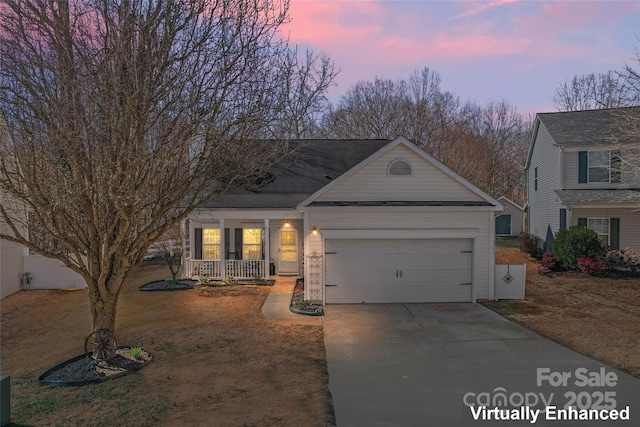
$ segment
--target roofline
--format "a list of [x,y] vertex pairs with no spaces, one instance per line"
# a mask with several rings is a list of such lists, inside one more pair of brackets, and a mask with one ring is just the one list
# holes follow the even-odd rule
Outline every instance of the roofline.
[[503,207],[499,206],[490,205],[480,206],[454,206],[450,205],[446,206],[352,206],[324,206],[308,205],[310,206],[298,207],[304,211],[334,211],[339,210],[340,212],[351,211],[364,211],[368,212],[377,211],[387,212],[392,211],[420,211],[418,212],[433,211],[447,212],[454,211],[470,211],[501,212]]
[[496,199],[498,202],[502,199],[504,199],[509,202],[513,205],[520,209],[524,211],[524,207],[523,207],[516,203],[511,200],[505,196],[501,196]]
[[580,208],[584,209],[589,208],[596,208],[600,209],[605,208],[618,209],[622,208],[627,209],[638,209],[638,203],[631,202],[627,202],[615,203],[609,201],[600,203],[591,201],[589,202],[560,202],[567,207],[574,208]]
[[528,170],[530,165],[534,147],[537,137],[541,121],[537,113],[534,120],[534,126],[528,151],[524,169]]
[[334,188],[357,172],[373,162],[373,161],[399,145],[402,144],[424,159],[432,164],[453,179],[493,206],[498,207],[501,205],[490,196],[443,164],[406,138],[401,136],[390,142],[373,153],[368,157],[334,180],[323,187],[299,204],[297,208],[304,208],[310,204],[319,197]]

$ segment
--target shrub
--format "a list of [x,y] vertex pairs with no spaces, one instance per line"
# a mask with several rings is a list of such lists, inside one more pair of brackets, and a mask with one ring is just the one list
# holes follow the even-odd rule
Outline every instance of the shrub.
[[606,265],[604,261],[598,259],[586,257],[582,256],[577,261],[577,266],[580,271],[587,274],[592,275],[598,275],[602,273],[606,270]]
[[544,248],[544,242],[538,237],[528,233],[524,232],[519,235],[519,244],[521,252],[529,253],[533,258],[540,260],[542,256]]
[[595,231],[587,228],[573,228],[568,230],[560,230],[556,235],[552,244],[552,248],[555,258],[562,268],[571,269],[576,268],[578,259],[584,257],[598,259],[604,255],[604,250],[598,235]]
[[638,256],[634,250],[630,248],[625,248],[618,250],[612,250],[608,251],[605,260],[608,265],[618,267],[627,267],[634,266],[638,265],[639,260]]
[[553,252],[549,251],[546,251],[542,256],[541,263],[543,267],[550,270],[554,270],[558,268],[558,264]]

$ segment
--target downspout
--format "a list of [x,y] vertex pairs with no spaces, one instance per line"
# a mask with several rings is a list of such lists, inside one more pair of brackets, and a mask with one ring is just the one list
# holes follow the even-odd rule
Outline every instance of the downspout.
[[[490,211],[488,216],[489,218],[489,228],[490,232],[489,247],[489,294],[488,296],[490,300],[495,300],[495,217],[493,214],[494,212]],[[476,302],[475,287],[474,287],[473,302]]]
[[269,281],[270,277],[270,236],[269,219],[265,217],[264,222],[264,236],[263,236],[265,248],[264,265],[264,278]]

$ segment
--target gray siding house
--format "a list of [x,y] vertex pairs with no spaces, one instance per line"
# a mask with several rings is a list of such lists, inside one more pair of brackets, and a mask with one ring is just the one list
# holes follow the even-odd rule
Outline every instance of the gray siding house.
[[293,158],[259,191],[238,190],[211,200],[192,213],[182,225],[186,238],[184,252],[184,271],[186,276],[237,277],[268,277],[274,275],[290,275],[305,278],[305,299],[328,303],[452,302],[494,298],[494,259],[495,215],[503,209],[499,203],[406,139],[398,138],[394,140],[333,140],[291,141],[298,146]]
[[578,226],[585,226],[598,232],[604,245],[612,249],[630,247],[640,253],[640,178],[636,161],[640,152],[640,136],[625,124],[624,116],[640,116],[640,107],[548,113],[538,113],[535,119],[533,133],[526,163],[528,232],[545,240],[549,228],[554,235],[558,230]]
[[511,200],[504,196],[500,196],[496,200],[504,206],[504,209],[500,215],[496,216],[496,223],[495,227],[496,231],[496,236],[519,236],[524,230],[525,219],[524,218],[524,208]]

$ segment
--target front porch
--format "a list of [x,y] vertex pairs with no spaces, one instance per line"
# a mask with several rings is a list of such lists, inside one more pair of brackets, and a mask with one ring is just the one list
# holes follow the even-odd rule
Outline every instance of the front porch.
[[[274,275],[301,276],[303,271],[303,258],[304,222],[301,214],[293,212],[230,212],[218,211],[214,213],[210,211],[197,213],[182,223],[182,232],[185,237],[183,251],[185,255],[183,262],[183,277],[188,278],[197,278],[203,275],[214,280],[238,279],[242,280],[253,279],[268,279]],[[255,217],[265,213],[267,217]]]

